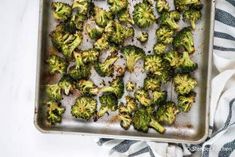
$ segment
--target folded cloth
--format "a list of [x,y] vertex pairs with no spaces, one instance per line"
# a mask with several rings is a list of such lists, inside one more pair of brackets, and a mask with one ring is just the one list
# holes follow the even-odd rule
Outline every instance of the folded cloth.
[[221,73],[213,78],[212,83],[211,95],[210,112],[210,133],[208,138],[205,142],[198,145],[180,144],[163,143],[139,141],[128,140],[112,139],[103,138],[99,139],[97,143],[101,146],[110,149],[110,156],[125,157],[173,157],[192,156],[215,157],[217,156],[222,157],[235,156],[235,135],[235,16],[235,0],[217,0],[216,3],[215,26],[214,37],[214,44],[213,59],[216,69]]

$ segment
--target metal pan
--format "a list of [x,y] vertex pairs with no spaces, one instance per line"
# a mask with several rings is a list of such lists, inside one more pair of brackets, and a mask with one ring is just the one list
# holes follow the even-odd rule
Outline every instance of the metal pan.
[[[95,135],[100,137],[119,138],[125,139],[146,140],[163,142],[186,143],[190,143],[194,144],[199,143],[205,140],[208,134],[208,130],[210,93],[210,87],[212,63],[212,52],[213,38],[214,18],[215,2],[210,0],[201,0],[204,5],[203,12],[203,19],[198,23],[197,28],[194,33],[196,51],[193,58],[199,65],[197,72],[193,73],[198,82],[198,87],[196,88],[197,96],[196,102],[193,106],[190,112],[179,114],[174,125],[166,127],[167,131],[163,134],[160,134],[150,128],[149,133],[143,133],[135,131],[132,127],[127,131],[122,129],[117,119],[116,112],[96,122],[91,122],[93,121],[86,122],[74,119],[70,114],[70,106],[74,103],[75,97],[65,97],[63,101],[63,106],[66,106],[66,112],[63,116],[63,121],[60,125],[52,126],[48,125],[46,118],[46,108],[43,104],[44,94],[43,86],[54,79],[47,77],[45,60],[50,52],[53,51],[50,40],[48,35],[53,28],[55,27],[56,23],[51,14],[50,7],[51,0],[41,0],[40,7],[39,34],[38,40],[37,75],[36,88],[35,111],[34,122],[37,129],[44,133],[59,133],[63,134],[66,133],[84,135]],[[152,35],[158,26],[157,25],[150,29],[149,28],[150,39],[148,44],[143,47],[147,52],[153,48],[147,45],[155,43],[155,39]],[[125,76],[124,80],[130,79],[138,80],[139,76],[131,75],[133,76]],[[100,1],[96,1],[95,4],[102,6],[104,2]],[[170,95],[170,99],[175,99],[175,95],[174,93]],[[90,46],[87,44],[82,44],[84,49]],[[133,44],[139,44],[136,40]],[[70,0],[65,2],[70,3]]]

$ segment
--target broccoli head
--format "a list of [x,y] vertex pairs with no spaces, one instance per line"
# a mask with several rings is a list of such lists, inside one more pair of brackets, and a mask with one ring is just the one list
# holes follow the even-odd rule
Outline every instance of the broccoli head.
[[133,72],[134,70],[135,65],[137,61],[143,58],[144,58],[145,54],[144,50],[136,46],[132,45],[128,45],[126,46],[121,49],[122,54],[123,53],[126,60],[127,69],[128,71]]
[[136,111],[133,117],[133,122],[132,120],[133,125],[136,130],[144,132],[148,132],[149,127],[151,127],[160,133],[164,133],[165,132],[165,128],[157,122],[151,114],[145,109],[140,109]]
[[163,12],[160,17],[159,20],[161,25],[164,25],[169,27],[170,29],[177,30],[179,29],[179,25],[177,23],[180,19],[180,13],[177,11],[171,11],[169,12]]
[[183,95],[179,95],[178,98],[178,107],[180,111],[184,112],[188,112],[191,108],[194,102],[195,102],[196,94],[195,92],[190,92],[189,94]]
[[166,53],[164,57],[165,60],[169,63],[171,67],[175,68],[179,67],[180,63],[181,55],[176,51],[170,51]]
[[112,13],[101,8],[97,7],[95,7],[94,10],[95,14],[95,18],[94,16],[96,24],[101,27],[105,27],[109,22],[109,21],[113,19],[113,17]]
[[156,20],[156,18],[155,18],[153,10],[150,4],[146,2],[141,2],[143,3],[138,3],[134,6],[133,17],[134,22],[138,27],[142,28],[146,28],[153,24]]
[[62,92],[61,87],[57,84],[50,84],[46,86],[46,93],[49,99],[57,101],[55,100],[61,100],[62,98]]
[[167,98],[167,92],[165,91],[156,91],[158,90],[152,92],[152,99],[154,104],[159,105],[165,102]]
[[71,107],[71,112],[72,116],[74,116],[76,118],[80,118],[85,120],[89,120],[92,116],[93,117],[96,111],[97,107],[97,102],[94,98],[83,96],[81,97],[80,97],[76,100],[75,104]]
[[193,35],[191,29],[192,28],[187,27],[183,28],[180,32],[178,32],[174,38],[173,43],[173,47],[180,52],[185,51],[186,51],[190,54],[194,53],[195,50],[194,43]]
[[77,12],[75,13],[77,14],[81,14],[87,16],[87,14],[88,14],[91,3],[91,0],[74,0],[72,7],[74,10],[75,8]]
[[102,35],[104,31],[104,29],[98,26],[96,26],[92,28],[92,26],[90,25],[86,25],[86,30],[88,34],[88,36],[92,39],[96,40],[102,37]]
[[68,71],[69,76],[73,78],[75,80],[86,79],[90,77],[91,73],[91,66],[89,65],[85,66],[81,66],[78,68],[75,66],[70,67]]
[[180,60],[180,64],[178,68],[176,70],[177,73],[188,73],[192,72],[197,69],[198,65],[198,64],[192,61],[188,53],[189,52],[183,52],[183,55],[181,59]]
[[146,43],[148,40],[148,33],[146,32],[142,32],[137,38],[138,41],[142,43]]
[[74,88],[73,82],[72,78],[66,75],[62,77],[58,84],[60,88],[61,88],[65,95],[69,95],[70,93]]
[[63,60],[64,59],[56,55],[52,55],[48,58],[47,62],[49,65],[49,73],[52,74],[58,73],[63,74],[66,72],[67,68],[67,63]]
[[108,36],[105,34],[103,34],[102,37],[97,40],[94,44],[94,48],[100,51],[105,50],[109,48]]
[[153,91],[158,90],[161,88],[161,80],[157,78],[147,77],[144,79],[144,89],[147,90]]
[[65,108],[61,106],[62,105],[54,101],[50,101],[48,102],[47,103],[47,119],[49,123],[53,125],[57,123],[61,123],[62,119],[62,116],[65,111]]
[[97,61],[99,57],[99,52],[95,49],[86,49],[88,50],[84,50],[80,52],[81,54],[82,59],[83,63],[93,63],[97,62]]
[[135,89],[136,85],[137,84],[130,81],[129,80],[126,84],[126,90],[129,92],[133,92]]
[[108,58],[102,63],[99,63],[99,62],[95,64],[95,69],[98,74],[103,77],[107,76],[111,76],[114,72],[114,63],[117,61],[118,57],[112,57],[112,56]]
[[123,129],[128,130],[132,122],[132,119],[130,115],[125,113],[120,113],[119,116],[120,124]]
[[161,13],[165,11],[169,11],[170,9],[170,7],[167,1],[165,0],[156,0],[156,11],[157,9],[158,13]]
[[149,98],[149,93],[143,89],[138,89],[134,94],[135,97],[138,102],[144,106],[150,106],[152,103],[152,101],[150,97]]
[[161,55],[166,51],[167,47],[165,44],[161,43],[156,43],[153,48],[153,50],[154,54],[159,55]]
[[65,3],[59,2],[52,2],[51,7],[53,11],[53,15],[55,19],[62,21],[64,21],[68,19],[71,15],[72,14],[72,10],[71,6]]
[[99,99],[101,106],[98,112],[97,113],[98,118],[103,117],[105,114],[106,113],[109,111],[115,111],[117,108],[118,104],[118,100],[116,96],[114,95],[116,94],[110,93],[103,93],[103,95],[99,97]]
[[183,95],[183,94],[187,94],[191,92],[197,85],[197,81],[188,74],[177,74],[174,78],[173,80],[176,92]]
[[97,95],[99,91],[99,88],[94,84],[95,83],[89,80],[81,80],[77,83],[77,87],[82,95],[93,96]]
[[126,96],[126,102],[125,106],[122,102],[119,106],[119,113],[124,113],[131,114],[135,111],[137,111],[135,110],[139,107],[138,106],[134,98],[129,96]]
[[183,20],[191,25],[192,29],[195,29],[196,25],[195,27],[197,21],[200,20],[202,15],[200,10],[192,9],[188,10],[183,13]]
[[73,15],[71,18],[70,23],[72,24],[72,28],[74,28],[74,25],[78,31],[83,31],[83,29],[84,23],[87,18],[85,15],[79,14],[75,14],[77,15]]
[[168,125],[172,125],[175,122],[177,114],[179,113],[179,109],[178,111],[177,107],[174,102],[169,102],[171,101],[167,102],[166,103],[166,104],[159,106],[156,112],[156,119],[160,122]]
[[124,92],[124,85],[123,78],[121,77],[117,77],[109,84],[111,85],[103,87],[99,90],[102,92],[109,92],[113,93],[119,98],[121,98],[123,96]]
[[174,0],[174,4],[176,9],[177,10],[181,12],[188,10],[189,8],[196,5],[196,6],[200,4],[200,0]]
[[118,19],[119,21],[124,23],[128,23],[132,25],[134,24],[134,21],[131,16],[128,9],[124,10],[123,10],[118,13]]
[[165,26],[161,26],[156,30],[156,34],[157,40],[159,43],[168,44],[172,43],[173,39],[174,31],[169,28],[170,27]]
[[144,68],[146,71],[151,73],[152,74],[157,75],[161,75],[162,72],[164,68],[163,69],[164,63],[163,59],[159,56],[155,55],[149,55],[145,57]]
[[128,0],[107,0],[108,4],[112,5],[110,7],[110,11],[114,14],[116,14],[123,10],[126,10],[128,6]]

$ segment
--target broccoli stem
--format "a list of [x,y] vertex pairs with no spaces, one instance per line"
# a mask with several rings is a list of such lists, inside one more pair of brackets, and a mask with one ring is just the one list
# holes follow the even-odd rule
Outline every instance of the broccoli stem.
[[133,72],[134,70],[135,65],[138,60],[141,59],[141,56],[137,57],[128,57],[127,60],[127,64],[126,62],[127,66],[128,71]]
[[101,106],[101,107],[97,114],[99,118],[100,117],[103,117],[105,114],[106,113],[108,112],[109,108],[108,106]]
[[155,120],[153,119],[152,118],[149,124],[149,126],[153,127],[155,130],[162,134],[164,133],[166,129],[159,123]]

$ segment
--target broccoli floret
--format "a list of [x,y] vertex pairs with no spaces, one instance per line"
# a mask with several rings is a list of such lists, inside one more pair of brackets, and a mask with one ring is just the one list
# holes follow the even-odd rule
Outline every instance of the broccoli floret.
[[117,96],[116,98],[115,94],[111,93],[103,93],[103,95],[99,97],[99,99],[101,106],[98,112],[97,113],[98,118],[103,117],[105,114],[106,113],[110,111],[115,111],[117,109],[118,101]]
[[61,106],[62,105],[54,101],[50,101],[48,102],[47,103],[47,119],[49,123],[53,125],[57,123],[61,123],[62,119],[62,116],[65,111],[65,108]]
[[201,19],[201,17],[202,15],[200,10],[193,9],[189,9],[191,10],[188,10],[183,13],[183,20],[191,25],[192,28],[195,29],[196,22]]
[[164,64],[163,66],[163,60],[160,56],[154,55],[149,55],[145,57],[144,68],[146,71],[152,73],[150,74],[161,75],[162,72],[164,68],[163,69]]
[[166,102],[166,104],[159,106],[156,113],[156,119],[160,122],[164,124],[171,125],[175,122],[177,114],[179,113],[179,109],[178,111],[177,107],[174,102]]
[[72,14],[72,10],[71,6],[65,3],[59,2],[52,2],[51,5],[52,11],[53,9],[53,14],[54,18],[58,20],[63,21],[67,20],[71,15]]
[[144,3],[138,3],[134,6],[133,17],[134,22],[138,27],[142,28],[146,28],[153,24],[156,20],[155,16],[154,15],[153,10],[151,6],[151,5],[146,2],[142,2]]
[[119,21],[124,23],[128,23],[132,25],[134,24],[134,21],[131,16],[128,9],[121,11],[118,13],[118,19]]
[[69,95],[70,93],[74,88],[73,82],[72,78],[66,75],[64,76],[63,76],[59,82],[59,84],[58,84],[64,93],[65,95]]
[[173,47],[180,52],[185,51],[186,51],[190,54],[194,53],[195,50],[194,43],[193,35],[190,27],[186,27],[184,28],[179,32],[178,32],[174,38],[173,43]]
[[109,48],[108,36],[105,34],[103,34],[102,37],[97,40],[94,44],[94,48],[100,51],[105,50]]
[[58,73],[63,74],[66,72],[67,68],[67,63],[63,60],[64,59],[56,55],[52,55],[48,58],[47,62],[49,65],[49,73],[52,74]]
[[171,68],[170,69],[168,64],[165,64],[164,70],[161,72],[161,75],[158,75],[158,76],[162,83],[166,83],[170,81],[174,73],[173,72]]
[[132,122],[135,129],[139,131],[146,132],[148,132],[149,127],[152,127],[153,128],[160,133],[164,133],[165,132],[165,128],[156,121],[153,117],[147,110],[143,109],[140,109],[136,111],[133,117],[133,122]]
[[195,102],[196,94],[195,92],[190,92],[189,94],[183,95],[179,95],[178,98],[178,107],[180,111],[184,112],[188,112],[191,108],[194,102]]
[[160,17],[159,20],[161,25],[163,25],[167,26],[171,29],[175,30],[179,29],[179,25],[177,23],[180,19],[180,13],[177,11],[171,11],[169,12],[163,12]]
[[91,3],[91,0],[74,0],[72,7],[74,10],[75,8],[77,12],[75,13],[80,14],[87,16],[87,14],[88,14]]
[[200,4],[200,0],[174,0],[174,4],[176,9],[177,10],[181,12],[188,10],[191,6],[195,6],[196,4],[196,6]]
[[85,79],[89,78],[91,74],[91,66],[89,65],[85,66],[82,66],[78,68],[75,66],[70,67],[68,71],[69,76],[76,80]]
[[164,11],[169,11],[170,9],[170,7],[167,1],[165,0],[156,0],[156,11],[157,9],[158,13],[162,13]]
[[98,7],[96,7],[94,8],[95,14],[95,18],[94,16],[96,24],[101,27],[105,27],[108,23],[109,21],[113,19],[112,13],[110,13],[110,12]]
[[143,89],[138,89],[134,94],[135,97],[138,102],[144,106],[150,106],[152,103],[152,101],[150,97],[149,96],[148,92]]
[[71,112],[72,116],[76,117],[74,118],[79,118],[83,119],[88,120],[93,116],[94,116],[95,113],[97,109],[97,102],[94,98],[83,96],[81,97],[80,97],[76,100],[75,104],[71,107]]
[[159,105],[165,102],[167,98],[167,92],[165,91],[153,91],[152,94],[152,99],[154,104]]
[[123,129],[128,130],[132,122],[132,119],[130,115],[125,113],[120,113],[122,114],[119,114],[120,125]]
[[49,84],[51,85],[47,85],[46,88],[46,93],[49,99],[57,101],[55,100],[61,100],[62,98],[62,91],[61,87],[57,84]]
[[172,43],[173,39],[173,37],[174,31],[169,28],[170,27],[164,26],[159,27],[156,31],[156,34],[157,40],[159,43],[168,44]]
[[161,55],[166,51],[167,47],[165,44],[161,43],[156,43],[153,48],[154,53],[157,55]]
[[86,49],[88,50],[84,50],[80,52],[81,54],[83,63],[86,63],[84,64],[89,63],[93,63],[97,62],[97,61],[99,57],[99,52],[95,49]]
[[189,52],[183,52],[183,55],[181,59],[180,60],[180,64],[178,68],[176,70],[177,73],[188,73],[192,72],[197,69],[198,65],[198,64],[192,61],[188,53]]
[[93,28],[90,26],[92,25],[86,25],[86,30],[90,38],[93,39],[97,40],[97,39],[101,38],[104,31],[104,28],[98,27],[100,26],[96,26]]
[[130,81],[129,80],[126,84],[126,90],[129,92],[133,92],[135,89],[136,85],[137,84]]
[[144,89],[147,90],[153,91],[158,90],[161,88],[161,80],[157,78],[147,77],[144,79]]
[[98,74],[103,77],[107,76],[111,76],[114,72],[114,66],[113,66],[116,61],[117,61],[118,57],[112,57],[112,56],[108,58],[102,63],[99,63],[99,62],[95,64],[95,69]]
[[108,4],[112,5],[110,6],[110,10],[113,14],[117,14],[119,12],[123,10],[126,10],[128,5],[128,0],[107,0]]
[[71,23],[72,21],[73,25],[76,25],[74,26],[78,29],[76,30],[83,31],[83,29],[84,23],[87,18],[85,15],[79,14],[75,14],[77,15],[73,15],[71,18]]
[[144,50],[136,46],[132,45],[128,45],[126,46],[121,49],[122,54],[123,53],[126,60],[127,69],[128,71],[133,72],[134,70],[135,65],[137,61],[143,58],[144,58],[145,54]]
[[177,74],[174,78],[173,80],[176,92],[183,95],[183,94],[187,94],[191,92],[197,85],[197,81],[188,74]]
[[124,113],[131,114],[135,111],[137,111],[135,110],[139,107],[138,106],[134,98],[129,96],[126,96],[126,102],[125,106],[122,102],[119,106],[119,113]]
[[148,33],[146,32],[142,32],[137,38],[138,41],[142,43],[146,43],[148,40]]
[[112,81],[109,86],[102,87],[100,90],[102,92],[109,92],[113,93],[119,98],[121,98],[123,96],[124,92],[124,84],[123,79],[122,77],[118,77]]
[[77,83],[77,87],[82,95],[93,96],[97,95],[99,91],[99,88],[94,84],[95,83],[89,80],[81,80]]
[[179,67],[180,63],[181,55],[176,51],[170,51],[166,53],[164,57],[165,60],[168,61],[171,67],[175,68]]

